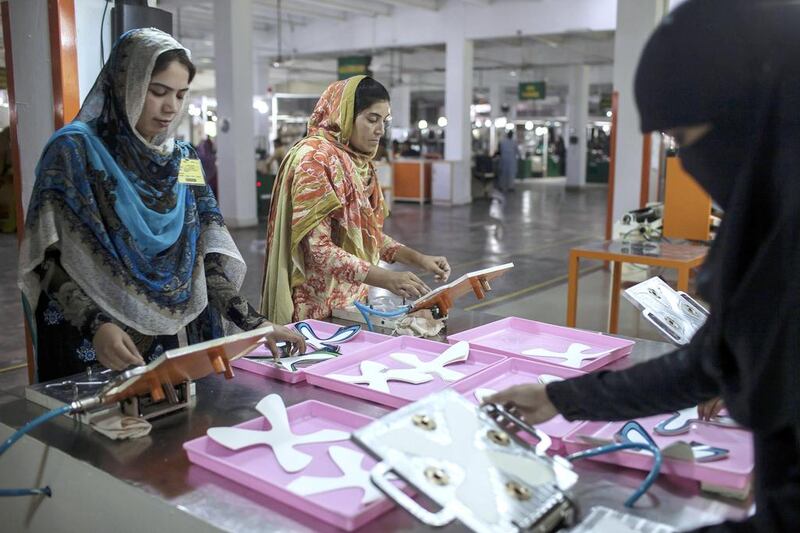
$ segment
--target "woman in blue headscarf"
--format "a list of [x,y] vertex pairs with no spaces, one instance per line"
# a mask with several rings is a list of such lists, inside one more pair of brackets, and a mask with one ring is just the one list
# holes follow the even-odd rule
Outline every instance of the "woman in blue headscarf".
[[[137,29],[124,34],[117,42],[75,121],[56,132],[48,142],[38,165],[20,253],[20,287],[34,317],[38,378],[43,381],[79,372],[96,361],[113,370],[144,363],[177,346],[185,331],[188,344],[222,336],[228,322],[245,331],[269,324],[238,294],[247,268],[226,227],[213,193],[203,181],[195,150],[187,143],[175,140],[173,135],[185,111],[187,91],[195,73],[188,51],[170,36],[155,29]],[[266,343],[277,354],[276,341],[287,341],[304,351],[303,337],[278,325]]]

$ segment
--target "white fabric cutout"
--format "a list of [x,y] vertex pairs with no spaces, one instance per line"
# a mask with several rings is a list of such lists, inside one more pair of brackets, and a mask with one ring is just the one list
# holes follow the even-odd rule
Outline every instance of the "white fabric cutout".
[[599,353],[587,354],[583,352],[593,349],[591,347],[580,343],[572,343],[565,352],[556,352],[542,348],[536,348],[525,350],[521,354],[538,357],[564,359],[563,365],[574,368],[580,368],[584,361],[593,359],[610,353],[610,349]]
[[479,403],[483,403],[487,398],[497,393],[497,391],[492,389],[486,388],[477,388],[473,393],[476,399]]
[[274,365],[288,372],[297,372],[300,370],[294,368],[293,365],[304,362],[320,362],[335,358],[339,355],[327,352],[325,353],[311,353],[302,355],[286,357],[282,357],[277,361],[269,361]]
[[700,443],[694,442],[691,445],[692,453],[696,462],[710,462],[723,459],[729,456],[729,450]]
[[360,332],[360,328],[354,332],[355,328],[353,326],[347,327],[343,327],[338,330],[329,339],[322,339],[318,337],[311,326],[303,321],[295,325],[295,329],[305,338],[307,345],[312,347],[315,351],[324,350],[326,345],[335,345],[342,344],[350,340]]
[[665,420],[666,423],[661,423],[656,426],[656,432],[659,433],[667,432],[670,434],[674,432],[687,432],[690,428],[692,422],[699,419],[699,415],[697,406],[677,411],[677,416],[673,415],[670,419]]
[[347,383],[364,385],[379,392],[391,393],[387,382],[391,380],[404,382],[412,384],[420,384],[428,382],[433,379],[431,375],[419,372],[414,369],[389,369],[386,365],[374,361],[366,360],[361,362],[360,367],[361,375],[328,374],[327,377]]
[[294,480],[285,487],[299,496],[306,496],[344,489],[359,488],[363,490],[363,495],[360,503],[364,506],[381,498],[382,494],[372,482],[370,478],[370,470],[363,469],[361,465],[365,455],[349,448],[338,446],[331,446],[328,451],[332,460],[344,475],[336,477],[303,476]]
[[282,399],[276,394],[272,394],[262,399],[255,408],[267,419],[271,426],[271,430],[253,430],[231,427],[208,428],[207,436],[221,445],[235,451],[255,445],[266,445],[271,447],[275,455],[276,459],[283,469],[290,473],[302,470],[311,462],[312,456],[294,449],[295,445],[349,440],[350,436],[348,432],[330,429],[326,429],[304,435],[295,435],[291,430],[286,409]]
[[707,421],[700,420],[700,418],[697,406],[687,408],[680,410],[656,425],[654,431],[661,435],[676,435],[686,433],[690,431],[692,424],[697,423],[701,423],[734,428],[740,427],[732,418],[725,416],[717,416]]
[[476,433],[485,431],[474,411],[466,408],[460,403],[449,403],[443,406],[445,422],[443,426],[450,430],[449,441],[444,444],[409,424],[408,428],[396,429],[385,434],[381,439],[399,451],[416,457],[429,458],[445,461],[459,466],[465,477],[456,489],[456,498],[486,523],[495,523],[499,518],[496,498],[485,498],[485,488],[494,486],[492,468],[496,468],[514,477],[519,478],[532,487],[555,483],[554,475],[550,469],[529,459],[490,448],[486,451],[475,449]]
[[538,378],[539,383],[546,385],[550,383],[556,382],[565,380],[563,378],[558,376],[547,374],[540,374]]
[[432,360],[427,362],[422,362],[416,354],[410,353],[394,353],[390,355],[392,359],[412,367],[417,371],[430,374],[435,374],[445,381],[457,381],[465,376],[460,372],[445,368],[446,365],[458,362],[466,361],[469,355],[469,343],[465,341],[460,341]]

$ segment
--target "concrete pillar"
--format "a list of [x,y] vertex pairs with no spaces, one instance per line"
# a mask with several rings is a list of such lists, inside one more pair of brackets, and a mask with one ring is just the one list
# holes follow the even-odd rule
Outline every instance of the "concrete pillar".
[[390,88],[392,127],[403,128],[408,128],[412,127],[411,122],[411,87],[408,85],[398,85]]
[[[489,89],[489,101],[491,108],[490,114],[491,120],[490,132],[489,153],[493,154],[497,151],[499,140],[497,129],[494,124],[495,119],[499,118],[503,114],[501,108],[503,101],[503,87],[497,82],[492,82]],[[500,135],[502,135],[503,131],[499,131]]]
[[[272,147],[270,137],[271,124],[270,115],[272,102],[267,93],[269,85],[269,66],[266,60],[260,60],[254,57],[253,68],[253,95],[254,107],[253,112],[254,130],[257,142],[262,144],[271,153]],[[267,106],[258,108],[257,106],[264,106],[265,103]]]
[[620,218],[623,213],[639,207],[640,202],[643,147],[644,138],[639,129],[639,119],[633,92],[633,80],[641,53],[648,38],[663,16],[668,12],[669,0],[619,0],[617,4],[617,23],[614,48],[614,90],[618,92],[618,107],[615,162],[615,184],[613,194],[613,220]]
[[257,222],[255,186],[255,155],[252,99],[253,91],[252,28],[252,0],[214,0],[214,45],[216,60],[216,92],[218,121],[217,154],[219,198],[221,210],[228,226],[235,227],[255,226]]
[[576,188],[583,187],[586,183],[587,145],[588,106],[589,96],[589,67],[585,65],[577,65],[571,68],[571,77],[569,89],[568,120],[567,134],[565,139],[567,154],[566,172],[567,176],[566,187]]
[[456,205],[471,203],[471,132],[470,107],[472,103],[473,71],[473,42],[457,35],[449,37],[446,44],[445,106],[448,123],[445,132],[445,159],[452,162],[452,188],[451,203]]
[[[76,37],[76,47],[78,55],[78,67],[80,98],[82,102],[90,91],[105,61],[109,55],[114,43],[111,38],[111,10],[113,6],[109,5],[104,22],[102,15],[106,4],[105,0],[80,0],[74,2],[75,14]],[[102,21],[104,25],[102,31],[104,57],[101,56],[101,49],[98,42],[98,31],[85,31],[86,28],[99,28]]]
[[8,4],[14,73],[13,72],[17,118],[17,135],[20,159],[22,213],[26,213],[35,180],[35,169],[45,144],[54,131],[53,92],[50,51],[48,5],[47,0],[10,0]]

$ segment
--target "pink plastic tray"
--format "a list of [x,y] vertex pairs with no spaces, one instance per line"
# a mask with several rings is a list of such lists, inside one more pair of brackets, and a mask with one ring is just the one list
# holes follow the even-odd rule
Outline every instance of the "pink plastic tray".
[[[397,352],[415,353],[423,362],[432,360],[449,348],[448,344],[406,336],[400,336],[345,358],[339,358],[323,362],[306,369],[307,381],[317,386],[391,407],[398,408],[415,401],[431,393],[445,389],[459,382],[447,382],[435,375],[432,381],[421,384],[412,384],[395,381],[388,381],[390,393],[377,391],[364,385],[346,383],[326,376],[330,374],[360,375],[360,362],[367,360],[379,362],[390,368],[410,368],[405,365],[392,359],[390,355]],[[505,359],[502,355],[471,349],[467,361],[450,364],[446,368],[460,372],[467,377],[487,368]]]
[[551,358],[542,358],[521,354],[527,349],[540,348],[564,353],[571,344],[578,343],[591,347],[590,354],[602,351],[610,352],[595,359],[584,360],[579,369],[588,372],[603,367],[631,353],[634,342],[616,337],[514,317],[511,317],[448,336],[448,342],[467,341],[477,349],[501,354],[510,357],[538,360],[553,365],[564,366],[561,359]]
[[[455,384],[452,388],[476,404],[480,403],[474,392],[479,389],[489,389],[500,391],[512,386],[523,384],[538,383],[538,376],[542,374],[554,375],[565,379],[585,375],[583,371],[542,363],[538,361],[509,358]],[[550,451],[558,452],[563,449],[563,438],[585,422],[570,422],[559,415],[547,422],[536,427],[552,438],[553,444]]]
[[[637,420],[648,432],[659,446],[663,448],[677,441],[695,441],[729,450],[729,457],[713,462],[700,463],[665,457],[661,470],[662,474],[678,476],[733,489],[740,490],[747,488],[751,478],[754,462],[753,455],[752,434],[745,429],[726,428],[705,424],[695,424],[688,433],[675,436],[660,436],[652,430],[658,423],[669,416],[663,414]],[[587,422],[566,437],[564,443],[568,454],[597,446],[584,440],[582,436],[611,440],[622,427],[625,422]],[[636,469],[649,471],[652,465],[652,456],[634,451],[622,451],[616,453],[598,456],[591,458],[596,460]]]
[[[290,372],[274,366],[268,360],[250,359],[244,357],[230,363],[235,367],[250,372],[273,378],[290,383],[305,381],[305,372],[303,368],[297,372]],[[340,345],[342,355],[350,355],[375,345],[391,339],[393,337],[362,329],[356,336],[349,341]],[[311,319],[302,321],[309,324],[320,337],[328,337],[334,334],[342,325]],[[253,355],[269,355],[268,349],[262,345],[251,353]],[[294,327],[293,323],[286,327]]]
[[[313,456],[312,462],[304,470],[292,474],[288,473],[278,464],[269,446],[255,446],[239,451],[231,451],[205,436],[187,442],[183,445],[190,461],[246,487],[252,489],[325,522],[349,531],[359,528],[392,508],[393,504],[386,497],[363,506],[361,502],[362,490],[358,488],[336,490],[305,497],[292,493],[284,487],[293,480],[302,476],[337,476],[342,474],[327,453],[331,445],[346,447],[364,453],[357,445],[351,441],[298,445],[297,449]],[[296,434],[305,434],[325,429],[334,429],[350,432],[372,422],[372,418],[310,399],[287,409],[289,421]],[[269,423],[262,417],[235,426],[248,429],[269,429]],[[377,463],[366,454],[361,466],[368,470]]]

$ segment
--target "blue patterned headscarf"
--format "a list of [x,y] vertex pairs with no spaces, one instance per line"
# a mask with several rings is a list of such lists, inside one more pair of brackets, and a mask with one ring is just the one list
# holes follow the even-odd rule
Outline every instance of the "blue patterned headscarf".
[[181,159],[198,159],[190,144],[174,140],[172,135],[181,117],[180,112],[166,133],[148,143],[134,128],[139,117],[156,59],[163,52],[184,48],[167,34],[154,29],[133,30],[120,37],[75,120],[51,136],[36,169],[36,179],[26,219],[25,236],[20,252],[20,284],[28,302],[35,307],[40,289],[38,276],[32,271],[43,261],[46,250],[58,249],[63,270],[110,316],[146,335],[172,335],[200,315],[208,304],[203,258],[206,253],[223,254],[228,277],[240,287],[246,267],[225,226],[216,201],[208,186],[191,186],[177,182]]

